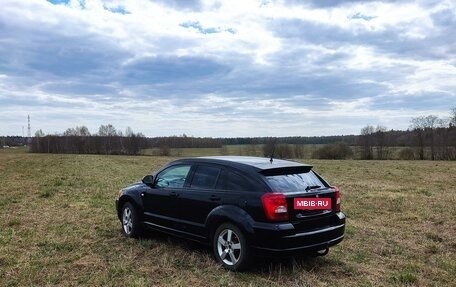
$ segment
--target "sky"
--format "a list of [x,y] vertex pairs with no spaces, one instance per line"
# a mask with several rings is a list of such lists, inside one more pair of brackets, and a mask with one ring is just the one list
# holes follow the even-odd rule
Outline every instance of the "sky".
[[38,128],[47,134],[60,133],[71,127],[85,125],[95,134],[101,124],[112,124],[120,131],[129,127],[148,136],[191,135],[201,137],[308,136],[357,134],[366,125],[381,125],[391,129],[408,129],[411,118],[431,114],[445,118],[456,104],[456,1],[364,1],[232,0],[228,1],[198,0],[68,0],[1,0],[0,19],[0,135],[27,135],[27,115],[30,115],[32,136]]

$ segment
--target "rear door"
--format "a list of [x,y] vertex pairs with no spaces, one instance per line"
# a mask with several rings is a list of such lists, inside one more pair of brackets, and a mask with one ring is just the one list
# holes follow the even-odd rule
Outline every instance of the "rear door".
[[220,175],[222,168],[221,166],[208,164],[200,164],[196,165],[189,181],[186,189],[181,191],[177,202],[178,216],[178,228],[183,231],[197,236],[198,237],[204,237],[206,232],[205,227],[205,221],[209,212],[221,204],[223,196],[223,192],[215,188]]

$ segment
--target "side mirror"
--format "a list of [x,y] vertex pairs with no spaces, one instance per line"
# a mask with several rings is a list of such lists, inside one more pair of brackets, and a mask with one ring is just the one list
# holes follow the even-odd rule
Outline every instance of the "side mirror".
[[147,185],[151,187],[153,186],[154,182],[154,176],[152,175],[147,175],[143,177],[142,182]]

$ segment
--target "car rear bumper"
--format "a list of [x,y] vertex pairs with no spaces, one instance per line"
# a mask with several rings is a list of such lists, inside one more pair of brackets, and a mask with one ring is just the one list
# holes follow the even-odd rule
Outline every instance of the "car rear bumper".
[[332,215],[331,224],[326,226],[304,230],[296,231],[292,223],[275,224],[259,223],[254,226],[255,239],[252,242],[252,247],[257,255],[290,256],[298,255],[302,253],[325,249],[341,242],[344,238],[345,224],[345,216],[341,211]]

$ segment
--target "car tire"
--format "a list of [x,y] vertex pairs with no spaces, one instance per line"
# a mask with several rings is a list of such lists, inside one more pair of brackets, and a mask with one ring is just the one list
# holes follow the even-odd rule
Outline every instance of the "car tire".
[[137,238],[142,235],[142,227],[138,217],[136,208],[129,202],[126,202],[122,207],[121,218],[121,222],[122,232],[126,237],[131,238]]
[[241,230],[236,226],[230,223],[224,223],[218,227],[213,236],[213,249],[216,260],[224,266],[227,270],[236,271],[245,270],[251,263],[251,257],[249,247],[245,236]]

